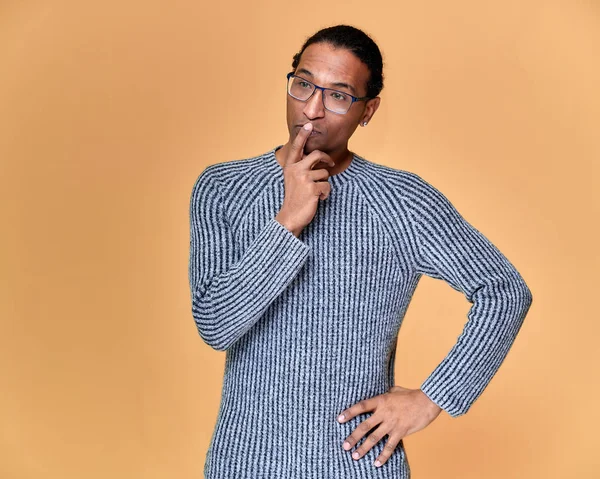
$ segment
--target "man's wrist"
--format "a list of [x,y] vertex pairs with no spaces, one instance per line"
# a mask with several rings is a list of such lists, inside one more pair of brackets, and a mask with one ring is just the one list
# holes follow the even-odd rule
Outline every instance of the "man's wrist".
[[442,408],[436,403],[426,394],[420,389],[419,390],[424,397],[427,401],[426,402],[431,409],[433,411],[437,413],[441,412]]
[[277,221],[288,230],[297,237],[299,236],[302,229],[294,226],[289,223],[289,222],[277,215],[275,218],[276,222]]

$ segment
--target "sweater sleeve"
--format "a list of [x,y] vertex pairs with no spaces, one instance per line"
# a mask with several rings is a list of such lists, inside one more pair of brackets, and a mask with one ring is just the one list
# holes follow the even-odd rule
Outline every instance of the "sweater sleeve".
[[223,203],[220,191],[221,186],[209,166],[200,175],[193,186],[190,203],[190,240],[189,279],[191,295],[192,314],[201,338],[215,350],[227,350],[256,323],[268,307],[292,281],[307,260],[310,248],[274,218],[269,219],[244,252],[239,252],[223,209]]
[[419,177],[415,177],[419,187],[414,195],[407,197],[407,208],[413,227],[416,243],[416,267],[418,272],[447,282],[452,288],[463,293],[472,305],[467,314],[468,319],[455,345],[422,384],[420,388],[430,399],[454,418],[465,414],[480,395],[499,369],[516,337],[532,302],[532,294],[520,274],[503,254],[480,232],[466,221],[443,194]]

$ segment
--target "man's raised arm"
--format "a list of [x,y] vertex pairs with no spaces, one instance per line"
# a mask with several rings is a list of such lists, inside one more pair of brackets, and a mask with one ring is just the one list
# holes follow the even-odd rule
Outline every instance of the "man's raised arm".
[[292,281],[307,260],[310,248],[274,218],[270,219],[242,254],[237,251],[227,219],[224,214],[219,182],[215,176],[215,165],[211,165],[202,172],[193,186],[190,203],[190,244],[189,277],[193,317],[201,338],[215,350],[227,350],[256,323],[268,307]]

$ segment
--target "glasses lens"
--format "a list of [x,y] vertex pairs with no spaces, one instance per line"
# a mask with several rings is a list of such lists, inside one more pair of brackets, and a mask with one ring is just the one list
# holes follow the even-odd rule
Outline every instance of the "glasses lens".
[[304,101],[308,99],[312,94],[314,90],[314,85],[307,81],[297,77],[290,77],[288,84],[288,93],[295,98]]
[[[327,89],[323,89],[323,100],[325,108],[335,113],[346,114],[352,104],[352,96],[343,92]],[[311,97],[315,90],[315,86],[310,82],[298,77],[291,76],[288,81],[288,94],[297,99],[302,101],[306,101]]]
[[338,91],[325,89],[323,92],[324,98],[324,104],[327,109],[332,111],[336,113],[346,113],[349,109],[352,103],[352,97],[349,95]]

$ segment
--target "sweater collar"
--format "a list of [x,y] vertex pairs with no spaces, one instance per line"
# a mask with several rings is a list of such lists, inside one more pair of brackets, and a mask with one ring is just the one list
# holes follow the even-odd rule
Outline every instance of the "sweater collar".
[[[349,165],[342,171],[329,177],[328,180],[332,187],[340,186],[353,180],[357,176],[358,176],[363,169],[365,160],[361,157],[353,153],[353,158]],[[267,153],[266,158],[269,170],[272,173],[283,178],[283,170],[281,166],[278,162],[274,152],[284,145],[278,145]]]

